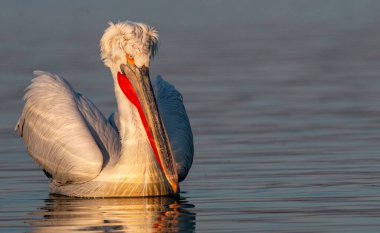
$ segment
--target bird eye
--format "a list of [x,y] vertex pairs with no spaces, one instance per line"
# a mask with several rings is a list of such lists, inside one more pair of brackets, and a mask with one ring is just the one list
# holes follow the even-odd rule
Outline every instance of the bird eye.
[[133,65],[135,64],[134,57],[127,53],[126,56],[126,57],[128,64]]

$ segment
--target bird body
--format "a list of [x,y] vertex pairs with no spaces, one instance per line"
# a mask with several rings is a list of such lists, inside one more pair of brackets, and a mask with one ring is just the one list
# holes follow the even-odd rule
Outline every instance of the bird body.
[[40,71],[35,72],[35,77],[27,89],[24,97],[25,105],[15,129],[25,141],[30,155],[51,179],[50,192],[69,196],[92,197],[118,197],[170,195],[179,192],[178,183],[186,177],[191,166],[193,158],[193,141],[191,129],[181,95],[174,87],[160,77],[150,79],[148,67],[151,59],[157,50],[158,35],[156,30],[146,25],[127,21],[116,24],[111,23],[101,39],[101,55],[105,65],[109,67],[113,77],[118,110],[107,119],[90,100],[74,90],[66,80],[56,75]]

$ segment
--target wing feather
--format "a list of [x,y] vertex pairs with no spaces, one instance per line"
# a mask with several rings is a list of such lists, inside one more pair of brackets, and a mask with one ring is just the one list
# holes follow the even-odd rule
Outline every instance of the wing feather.
[[97,144],[103,153],[103,167],[108,163],[114,164],[119,159],[120,155],[121,144],[118,132],[116,131],[111,122],[108,121],[97,107],[87,98],[81,94],[77,93],[78,103],[78,108],[84,117],[87,124],[88,128],[93,136]]
[[182,95],[176,90],[174,86],[167,82],[162,77],[158,76],[152,82],[155,93],[160,114],[163,119],[165,127],[167,131],[177,168],[179,182],[180,181],[184,180],[188,173],[192,165],[194,151],[193,140],[193,136],[190,124],[183,102]]
[[[107,143],[105,139],[100,137],[98,133],[99,129],[106,128],[105,119],[97,108],[85,98],[79,94],[75,92],[68,82],[64,79],[46,72],[35,71],[36,76],[26,90],[24,97],[25,104],[19,120],[16,126],[16,130],[24,140],[27,146],[29,154],[44,170],[52,176],[54,180],[61,184],[71,182],[84,182],[95,178],[99,173],[107,160],[105,153],[100,149],[117,150],[118,146]],[[94,125],[90,130],[89,125]],[[99,125],[94,126],[95,121]]]

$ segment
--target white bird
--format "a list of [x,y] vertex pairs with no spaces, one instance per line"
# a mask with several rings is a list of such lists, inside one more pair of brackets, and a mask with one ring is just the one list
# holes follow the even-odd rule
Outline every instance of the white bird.
[[111,23],[102,36],[100,43],[101,56],[105,65],[110,68],[114,82],[115,93],[117,102],[117,111],[110,116],[108,121],[91,101],[73,89],[65,79],[46,72],[34,71],[35,77],[27,88],[24,98],[25,104],[15,129],[24,140],[29,153],[50,179],[50,193],[82,197],[118,197],[171,195],[179,192],[179,183],[187,176],[193,160],[193,136],[181,95],[171,84],[159,77],[151,80],[149,76],[149,66],[151,60],[157,51],[158,35],[156,29],[144,24],[127,21],[115,24]]

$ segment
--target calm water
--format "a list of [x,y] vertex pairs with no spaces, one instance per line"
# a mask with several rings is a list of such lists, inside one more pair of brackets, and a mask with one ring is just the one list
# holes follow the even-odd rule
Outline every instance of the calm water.
[[[0,232],[267,232],[379,232],[380,226],[380,3],[376,1],[203,1],[181,4],[165,1],[158,3],[119,1],[104,3],[100,1],[79,1],[78,5],[66,3],[3,1],[0,13]],[[98,42],[109,20],[119,21],[126,19],[147,22],[157,27],[161,37],[160,51],[151,68],[152,74],[161,74],[175,85],[183,94],[195,136],[195,160],[190,174],[181,186],[181,198],[80,199],[49,195],[47,179],[27,154],[23,142],[14,135],[12,130],[22,107],[21,99],[23,91],[30,81],[33,69],[47,70],[63,76],[71,82],[75,88],[94,101],[107,116],[116,108],[110,74],[99,59]]]

